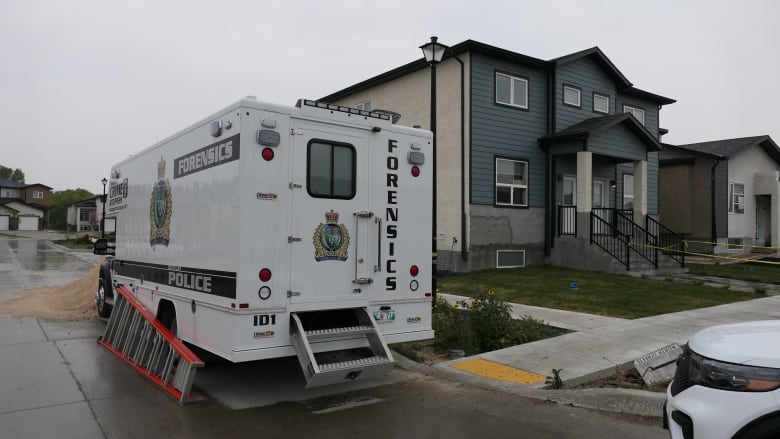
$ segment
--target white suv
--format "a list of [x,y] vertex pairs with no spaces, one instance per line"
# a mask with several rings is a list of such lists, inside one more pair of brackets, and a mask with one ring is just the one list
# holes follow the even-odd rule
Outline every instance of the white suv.
[[673,439],[715,439],[722,438],[747,439],[780,438],[780,320],[749,322],[710,327],[694,335],[677,361],[677,369],[674,379],[667,389],[667,397],[664,409],[664,427],[668,428]]

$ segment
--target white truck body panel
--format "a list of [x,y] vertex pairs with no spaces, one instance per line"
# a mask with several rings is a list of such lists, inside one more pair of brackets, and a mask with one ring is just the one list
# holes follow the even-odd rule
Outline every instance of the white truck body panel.
[[[308,100],[299,107],[282,107],[246,98],[112,167],[106,216],[116,224],[116,252],[112,268],[113,282],[130,286],[138,299],[155,314],[163,299],[174,304],[178,335],[181,339],[235,362],[295,355],[290,336],[290,313],[366,307],[389,343],[432,338],[431,309],[432,133],[394,125],[390,121],[341,108],[320,108]],[[358,342],[350,339],[322,343],[347,348]],[[262,281],[258,273],[265,267],[272,273],[270,280]],[[410,152],[426,158],[424,164],[407,158]],[[218,136],[211,135],[214,123],[223,124]],[[264,159],[264,149],[273,152],[272,160]],[[413,166],[420,170],[419,176],[412,176]],[[420,270],[413,276],[412,265]],[[317,192],[324,188],[333,194]]]

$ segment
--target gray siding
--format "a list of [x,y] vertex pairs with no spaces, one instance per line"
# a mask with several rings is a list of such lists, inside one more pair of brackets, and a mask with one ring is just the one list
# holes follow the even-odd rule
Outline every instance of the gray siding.
[[627,160],[645,160],[647,157],[647,146],[628,128],[624,124],[620,124],[611,128],[601,135],[591,137],[588,141],[588,149],[594,153]]
[[623,113],[623,104],[644,109],[645,111],[645,127],[654,138],[658,139],[659,117],[658,104],[642,99],[621,94],[618,94],[616,102],[616,113]]
[[[472,81],[471,94],[471,204],[493,205],[495,177],[494,170],[496,156],[529,160],[529,207],[544,207],[545,191],[545,154],[538,145],[537,139],[547,133],[547,81],[545,71],[472,53],[471,72]],[[495,104],[495,74],[496,70],[509,74],[527,78],[529,82],[529,100],[528,111]]]
[[[609,96],[610,100],[610,109],[609,114],[616,114],[615,105],[617,92],[613,81],[591,57],[586,57],[559,66],[556,70],[555,94],[556,98],[556,132],[586,119],[606,115],[602,113],[593,112],[593,92]],[[581,108],[571,107],[563,103],[563,84],[581,88]]]

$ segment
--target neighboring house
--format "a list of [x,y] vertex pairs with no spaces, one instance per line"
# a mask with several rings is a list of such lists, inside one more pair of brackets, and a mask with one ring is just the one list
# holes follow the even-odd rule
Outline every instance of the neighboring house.
[[741,251],[750,250],[751,246],[776,248],[780,243],[780,150],[769,136],[752,137],[721,140],[683,145],[666,145],[660,156],[661,196],[661,213],[666,224],[676,231],[685,235],[689,242],[689,249],[694,252],[721,253],[731,250]]
[[37,230],[46,228],[52,188],[41,184],[29,184],[0,179],[0,230],[7,230],[11,228],[22,230]]
[[101,195],[71,204],[67,208],[67,231],[74,232],[82,231],[86,232],[91,231],[99,231],[102,217],[102,195]]
[[[547,263],[582,268],[615,271],[600,255],[607,255],[589,244],[592,231],[607,237],[604,229],[615,227],[618,212],[645,228],[645,217],[658,215],[658,166],[659,138],[667,131],[659,127],[659,110],[675,100],[635,88],[598,47],[547,61],[469,40],[451,47],[437,68],[437,125],[436,129],[438,270],[457,271]],[[431,73],[427,63],[420,59],[321,98],[321,100],[352,107],[389,110],[401,114],[401,125],[418,125],[429,129]],[[606,220],[591,227],[592,214]]]

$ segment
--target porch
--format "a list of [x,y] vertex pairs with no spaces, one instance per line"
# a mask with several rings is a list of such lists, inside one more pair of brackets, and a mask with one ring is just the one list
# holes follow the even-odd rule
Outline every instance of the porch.
[[[618,271],[653,271],[678,272],[685,267],[685,240],[651,216],[645,216],[644,226],[633,222],[633,209],[595,208],[589,214],[587,225],[588,230],[586,238],[578,239],[576,231],[581,229],[577,223],[578,217],[575,206],[561,206],[557,208],[557,236],[556,247],[563,247],[558,263],[562,265],[582,265],[573,260],[566,264],[566,254],[570,253],[572,242],[566,243],[566,239],[580,241],[596,247],[612,258],[612,263],[619,263]],[[570,259],[579,259],[584,255],[580,252]],[[591,253],[590,257],[601,259]]]

